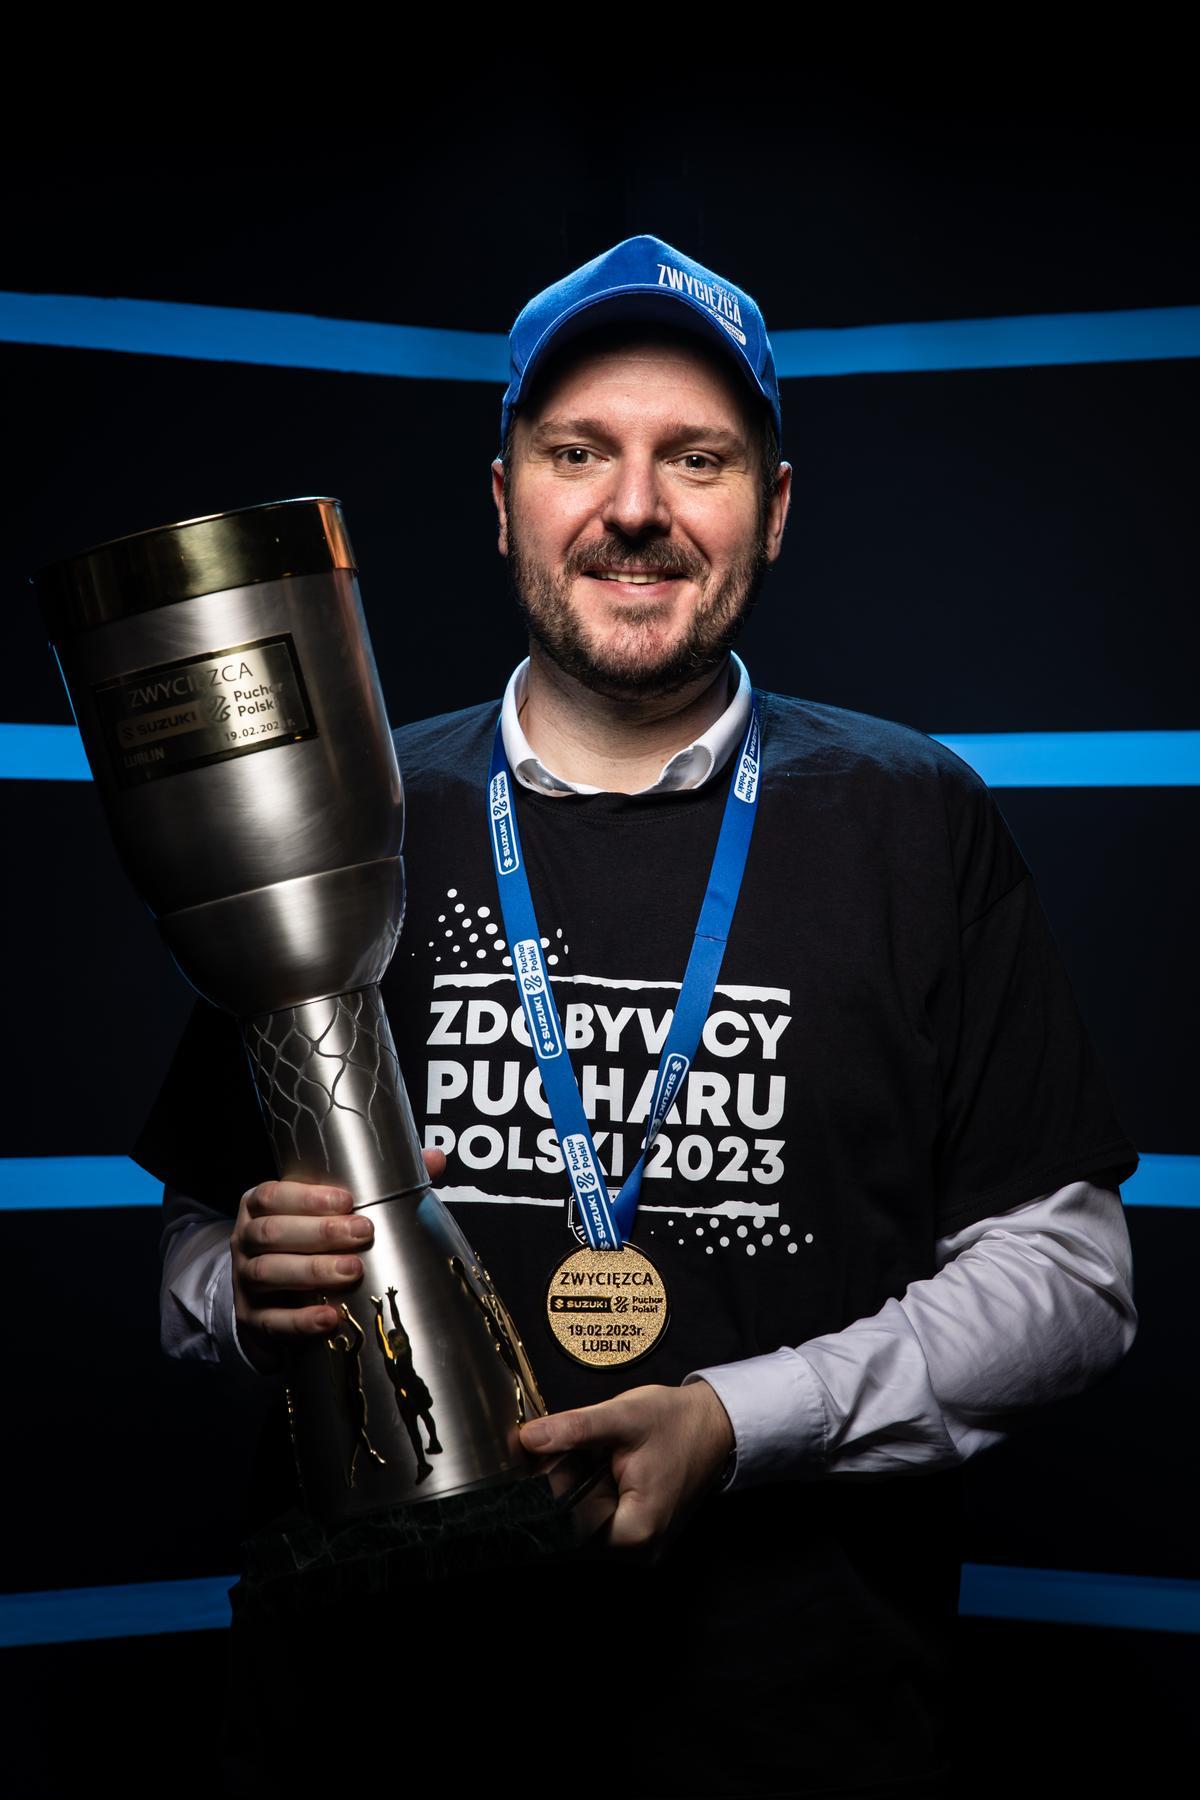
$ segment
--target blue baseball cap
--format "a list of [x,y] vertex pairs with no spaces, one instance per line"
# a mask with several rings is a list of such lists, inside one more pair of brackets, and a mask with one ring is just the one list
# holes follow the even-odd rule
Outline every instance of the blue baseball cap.
[[782,437],[780,395],[773,354],[762,314],[754,300],[743,290],[684,255],[656,236],[642,235],[628,238],[539,293],[520,312],[509,335],[510,380],[502,402],[501,449],[512,417],[548,351],[612,319],[659,321],[692,331],[725,349],[773,415],[777,437]]

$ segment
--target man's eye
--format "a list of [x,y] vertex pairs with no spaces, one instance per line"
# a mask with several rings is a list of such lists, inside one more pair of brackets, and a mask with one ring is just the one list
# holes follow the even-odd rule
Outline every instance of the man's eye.
[[707,453],[687,453],[680,459],[693,472],[705,472],[716,469],[718,465],[716,459]]
[[590,450],[581,446],[571,446],[556,452],[557,457],[566,461],[568,467],[581,467],[585,466],[582,460],[574,460],[584,458],[595,454]]

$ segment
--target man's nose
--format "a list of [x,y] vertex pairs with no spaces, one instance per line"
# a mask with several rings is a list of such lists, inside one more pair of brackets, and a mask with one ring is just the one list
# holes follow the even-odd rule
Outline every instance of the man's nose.
[[649,455],[623,455],[615,459],[603,508],[603,522],[630,537],[652,529],[670,530],[671,516],[667,495],[656,459]]

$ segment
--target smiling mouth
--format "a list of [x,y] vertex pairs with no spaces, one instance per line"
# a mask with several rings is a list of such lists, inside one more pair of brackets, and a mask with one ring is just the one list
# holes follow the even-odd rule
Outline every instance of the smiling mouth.
[[610,571],[597,570],[587,572],[588,578],[602,581],[641,586],[657,585],[670,581],[682,579],[679,575],[669,572],[643,572],[614,570]]

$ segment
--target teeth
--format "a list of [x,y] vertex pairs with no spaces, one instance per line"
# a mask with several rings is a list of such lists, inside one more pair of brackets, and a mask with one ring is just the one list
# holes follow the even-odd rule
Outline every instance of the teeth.
[[666,577],[656,574],[640,574],[611,572],[600,574],[598,578],[606,580],[619,581],[642,585],[656,583]]

